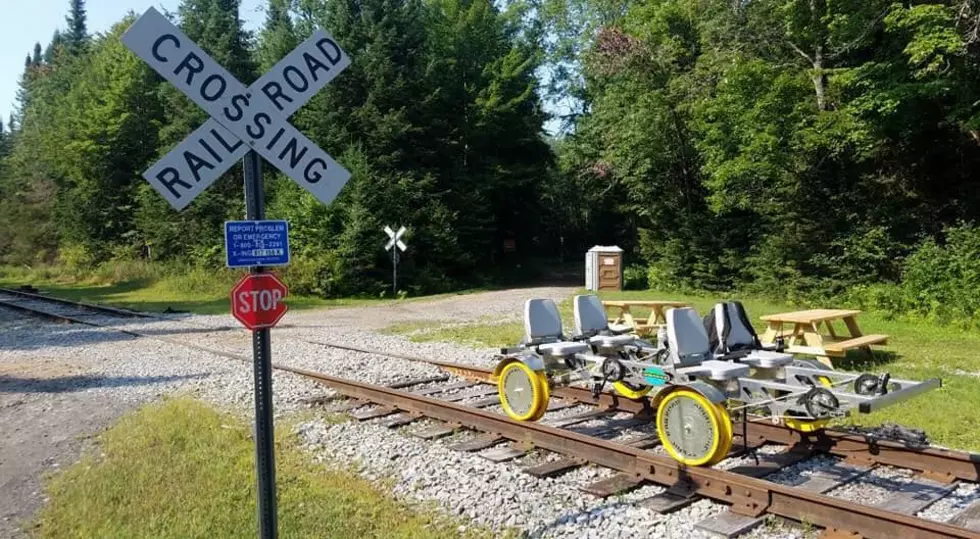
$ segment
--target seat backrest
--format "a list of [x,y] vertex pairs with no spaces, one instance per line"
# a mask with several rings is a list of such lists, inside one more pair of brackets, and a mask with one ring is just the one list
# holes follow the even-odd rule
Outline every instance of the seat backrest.
[[575,295],[573,302],[576,335],[581,335],[590,337],[604,331],[608,330],[608,324],[605,310],[598,296],[594,295]]
[[712,313],[705,321],[705,326],[710,336],[711,348],[714,353],[720,354],[740,350],[761,348],[761,344],[755,331],[748,319],[747,313],[739,301],[717,303],[714,307]]
[[686,366],[697,365],[706,360],[711,359],[711,351],[708,336],[701,320],[693,308],[686,307],[667,309],[666,314],[668,347],[672,361],[677,365]]
[[525,340],[526,344],[539,344],[549,342],[561,341],[563,337],[560,315],[554,301],[550,299],[530,299],[525,302],[524,316]]

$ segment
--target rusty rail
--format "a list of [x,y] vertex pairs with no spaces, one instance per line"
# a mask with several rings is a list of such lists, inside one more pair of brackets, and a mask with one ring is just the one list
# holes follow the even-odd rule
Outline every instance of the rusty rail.
[[538,423],[516,422],[501,415],[381,386],[363,383],[281,365],[275,365],[281,369],[314,379],[350,397],[378,403],[446,422],[499,435],[514,441],[532,444],[537,447],[576,457],[666,486],[683,486],[700,495],[731,504],[734,512],[754,516],[770,513],[828,528],[848,529],[866,537],[937,538],[980,538],[980,534],[965,529],[842,500],[721,470],[686,467],[668,457],[658,456],[642,450]]

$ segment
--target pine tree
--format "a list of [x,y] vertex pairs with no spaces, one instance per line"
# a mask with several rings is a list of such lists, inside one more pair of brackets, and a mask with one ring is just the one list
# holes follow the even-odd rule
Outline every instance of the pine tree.
[[70,10],[69,14],[66,18],[68,29],[66,36],[66,40],[67,50],[73,54],[78,54],[85,50],[89,38],[87,30],[87,17],[85,7],[85,0],[70,0]]
[[266,71],[297,46],[298,41],[292,20],[289,13],[290,0],[270,0],[268,5],[266,21],[260,35],[258,53],[261,71]]
[[32,60],[32,65],[36,67],[41,65],[42,61],[42,48],[39,42],[36,42],[34,48]]
[[65,38],[61,31],[56,29],[52,37],[51,41],[45,49],[44,58],[45,63],[52,64],[61,49],[65,43]]

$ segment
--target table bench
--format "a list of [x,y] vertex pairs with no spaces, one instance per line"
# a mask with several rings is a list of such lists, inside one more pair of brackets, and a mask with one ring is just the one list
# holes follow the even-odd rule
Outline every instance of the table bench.
[[[808,310],[768,315],[760,317],[768,326],[766,331],[760,338],[763,344],[773,344],[777,337],[783,337],[787,353],[812,355],[827,366],[833,367],[830,357],[845,357],[849,350],[859,349],[870,355],[872,345],[880,345],[887,344],[888,335],[864,335],[859,328],[856,318],[862,311],[856,310],[826,309],[812,309]],[[842,321],[847,329],[849,335],[838,335],[833,326],[834,321]],[[793,324],[792,329],[784,329],[784,324]],[[822,333],[821,326],[826,329],[827,334]]]
[[[689,302],[654,300],[620,300],[618,301],[603,301],[602,303],[606,310],[615,313],[608,320],[611,327],[615,324],[624,324],[632,328],[637,335],[646,336],[654,333],[660,327],[666,324],[665,310],[669,308],[687,307],[691,305]],[[635,317],[632,311],[634,307],[651,309],[650,315],[646,318]]]

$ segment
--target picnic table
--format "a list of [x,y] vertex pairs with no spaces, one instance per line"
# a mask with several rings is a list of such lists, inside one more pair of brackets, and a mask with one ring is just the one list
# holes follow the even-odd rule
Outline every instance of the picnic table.
[[[833,367],[830,357],[845,357],[848,350],[859,349],[871,355],[871,344],[887,344],[888,335],[864,335],[859,328],[856,318],[862,311],[856,310],[824,309],[807,310],[768,315],[759,317],[769,325],[760,339],[764,344],[773,344],[778,336],[783,336],[786,352],[813,355],[826,366]],[[832,325],[836,321],[842,321],[848,331],[847,335],[838,334]],[[785,324],[793,324],[792,330],[784,329]],[[825,335],[821,330],[821,325],[827,330]]]
[[[662,325],[666,324],[665,311],[670,308],[691,306],[688,302],[653,300],[621,300],[619,301],[603,301],[602,303],[609,313],[610,309],[614,314],[609,320],[610,325],[617,324],[625,324],[631,327],[637,335],[644,336],[652,334]],[[650,315],[646,318],[635,317],[632,311],[632,307],[647,308],[651,310]]]

